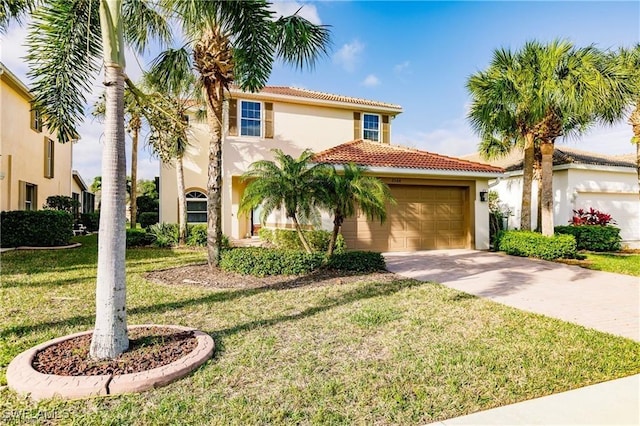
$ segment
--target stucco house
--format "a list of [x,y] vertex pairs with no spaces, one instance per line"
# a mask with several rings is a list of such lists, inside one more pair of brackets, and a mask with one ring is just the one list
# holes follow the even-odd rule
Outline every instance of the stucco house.
[[64,144],[58,143],[54,136],[44,127],[37,111],[32,108],[31,104],[33,97],[26,85],[22,82],[6,67],[0,62],[0,102],[2,113],[0,117],[0,210],[39,210],[49,196],[58,195],[72,196],[72,143]]
[[[622,244],[632,248],[640,248],[640,200],[638,179],[634,154],[616,156],[590,152],[560,145],[555,148],[553,160],[554,225],[567,225],[571,218],[573,210],[594,208],[611,215],[621,230]],[[504,177],[491,182],[491,189],[497,191],[501,201],[514,214],[509,219],[509,229],[519,228],[521,211],[523,155],[522,151],[514,151],[509,156],[489,162],[506,170]],[[532,220],[534,228],[537,223],[537,196],[532,199]],[[478,161],[482,161],[477,153],[463,158]],[[537,181],[533,182],[533,194],[537,194]]]
[[[480,193],[488,191],[488,181],[502,175],[501,168],[392,145],[392,121],[403,109],[398,105],[290,87],[265,87],[260,93],[246,93],[232,89],[224,110],[223,173],[223,233],[235,239],[245,238],[256,234],[259,214],[238,215],[238,206],[246,186],[240,176],[257,160],[273,158],[271,149],[276,148],[296,157],[307,147],[317,153],[316,160],[337,165],[354,162],[368,167],[371,174],[380,178],[389,184],[398,205],[390,206],[386,224],[370,223],[363,217],[349,219],[343,226],[343,234],[349,248],[397,251],[444,248],[489,248],[488,204],[480,200]],[[193,223],[206,223],[206,191],[208,156],[207,151],[209,138],[207,125],[190,117],[190,144],[184,161],[188,222]],[[160,222],[177,222],[177,189],[174,167],[164,164],[160,172]],[[266,221],[268,227],[285,227],[289,225],[282,214],[274,214]],[[323,228],[330,229],[331,221],[328,216],[323,219]]]
[[79,204],[74,213],[76,216],[82,213],[93,213],[95,210],[95,195],[90,190],[90,189],[77,170],[72,170],[72,176],[73,178],[71,191],[72,189],[71,197]]

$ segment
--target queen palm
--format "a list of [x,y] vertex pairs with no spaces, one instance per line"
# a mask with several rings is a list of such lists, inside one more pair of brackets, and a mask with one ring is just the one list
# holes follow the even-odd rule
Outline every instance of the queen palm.
[[[209,159],[207,188],[208,196],[208,260],[210,266],[218,266],[222,239],[221,219],[222,145],[223,102],[227,91],[234,82],[243,90],[258,91],[267,83],[274,61],[278,59],[297,68],[312,67],[320,56],[327,52],[329,41],[328,27],[315,25],[296,14],[275,20],[269,3],[263,0],[242,2],[185,0],[163,0],[162,5],[177,15],[188,38],[191,42],[181,48],[186,53],[171,55],[172,59],[192,59],[205,91],[205,103],[211,136],[208,155]],[[173,65],[180,70],[186,66]]]
[[335,168],[331,168],[328,176],[324,201],[325,207],[334,215],[332,237],[327,250],[327,256],[332,256],[338,234],[345,219],[354,216],[357,212],[358,208],[371,220],[379,219],[382,224],[386,219],[387,213],[386,209],[387,203],[394,202],[388,186],[378,178],[365,175],[367,168],[351,163],[343,165],[340,173],[336,172]]
[[[555,140],[559,137],[579,136],[596,123],[612,123],[620,119],[623,113],[630,84],[613,61],[608,61],[602,53],[593,47],[577,48],[567,41],[556,41],[546,44],[533,41],[525,44],[521,50],[514,55],[503,50],[496,53],[489,71],[471,77],[468,86],[475,100],[469,116],[473,125],[484,140],[499,139],[510,141],[502,145],[513,146],[518,140],[525,139],[525,188],[532,180],[526,176],[532,174],[534,157],[535,141],[539,141],[541,157],[541,174],[542,234],[553,235],[552,159]],[[526,206],[523,193],[522,215],[530,215],[530,202]],[[528,196],[530,201],[530,186]]]
[[248,181],[239,209],[239,213],[249,213],[261,205],[262,211],[260,219],[263,224],[269,215],[276,210],[283,209],[287,218],[293,222],[295,229],[304,248],[309,253],[313,252],[304,235],[300,222],[317,222],[319,215],[319,208],[327,199],[327,179],[330,174],[330,166],[323,164],[311,164],[314,154],[311,150],[305,150],[298,158],[294,158],[278,149],[273,149],[275,161],[262,160],[252,163],[248,171],[243,174],[243,180]]
[[153,35],[165,39],[170,35],[167,24],[147,0],[102,0],[93,2],[82,0],[45,0],[33,13],[33,20],[28,38],[30,73],[34,80],[35,107],[42,112],[44,124],[57,135],[58,140],[63,143],[77,139],[76,125],[82,120],[85,104],[85,94],[91,90],[90,83],[104,65],[105,103],[105,125],[102,161],[102,192],[96,292],[96,320],[89,355],[98,359],[113,358],[128,348],[125,296],[125,212],[126,184],[124,128],[125,41],[142,52]]
[[632,92],[630,97],[628,103],[633,106],[629,116],[629,124],[631,124],[633,133],[632,143],[636,146],[636,163],[639,188],[640,186],[640,44],[636,44],[632,49],[620,49],[616,58],[632,80]]

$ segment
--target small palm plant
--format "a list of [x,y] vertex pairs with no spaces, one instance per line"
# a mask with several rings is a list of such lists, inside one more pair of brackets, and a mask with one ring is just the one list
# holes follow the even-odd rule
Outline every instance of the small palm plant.
[[250,168],[243,176],[243,180],[249,181],[240,204],[239,212],[245,214],[262,205],[262,213],[260,219],[263,224],[269,215],[276,210],[283,208],[285,212],[286,217],[292,221],[303,246],[308,253],[312,252],[311,248],[302,231],[300,221],[307,222],[317,220],[319,216],[319,207],[326,199],[327,179],[331,172],[330,167],[324,164],[310,164],[314,154],[311,150],[306,150],[296,159],[278,149],[273,149],[275,161],[262,160],[251,164]]
[[334,216],[334,224],[331,239],[327,251],[327,256],[330,257],[333,253],[338,234],[345,219],[356,215],[358,208],[371,220],[379,219],[382,224],[386,220],[387,212],[386,207],[388,203],[395,203],[388,186],[379,179],[371,176],[366,176],[366,167],[350,163],[344,165],[341,173],[336,172],[335,168],[331,168],[325,193],[324,205]]

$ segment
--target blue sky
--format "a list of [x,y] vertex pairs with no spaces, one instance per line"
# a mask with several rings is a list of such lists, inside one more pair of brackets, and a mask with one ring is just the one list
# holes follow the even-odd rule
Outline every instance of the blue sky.
[[[549,41],[558,38],[567,39],[580,46],[594,44],[600,48],[628,47],[640,41],[640,1],[614,2],[525,2],[513,1],[491,2],[479,1],[469,2],[322,1],[307,3],[281,2],[274,6],[277,12],[291,14],[304,5],[300,13],[314,22],[331,25],[333,44],[332,52],[311,71],[296,71],[278,64],[274,68],[270,84],[292,86],[401,104],[405,111],[392,122],[392,143],[455,156],[473,152],[478,141],[465,120],[469,98],[464,85],[470,75],[487,67],[494,50],[501,47],[517,49],[527,40]],[[587,150],[612,154],[633,152],[630,126],[622,122],[611,128],[597,128],[580,139],[558,142]],[[74,166],[88,182],[99,173],[101,124],[88,119],[81,129],[82,140],[75,147]],[[26,50],[22,46],[25,30],[12,26],[2,40],[2,61],[26,82],[26,68],[20,58]],[[139,172],[144,179],[158,174],[158,163],[147,159],[148,153],[143,149]],[[130,53],[127,72],[134,78],[140,73],[135,59]],[[95,94],[101,90],[96,80]]]

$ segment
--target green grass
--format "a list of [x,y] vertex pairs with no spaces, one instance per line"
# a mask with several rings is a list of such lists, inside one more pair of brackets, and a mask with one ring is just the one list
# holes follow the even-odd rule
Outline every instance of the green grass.
[[587,258],[583,265],[584,266],[590,269],[598,270],[636,276],[640,276],[640,254],[591,253],[586,254]]
[[[182,285],[167,286],[150,283],[141,276],[146,271],[204,261],[205,251],[139,249],[128,251],[127,281],[129,323],[179,324],[197,327],[213,336],[217,346],[215,357],[189,376],[166,387],[141,394],[75,401],[52,400],[34,403],[6,389],[0,390],[0,423],[23,424],[25,417],[54,418],[60,424],[222,424],[422,424],[583,386],[640,372],[640,343],[499,305],[435,284],[402,279],[389,283],[365,282],[322,287],[302,287],[284,290],[246,289],[213,290]],[[79,237],[84,245],[81,249],[45,252],[3,252],[0,322],[0,383],[4,384],[6,367],[16,354],[49,339],[93,327],[96,248],[95,236]]]

